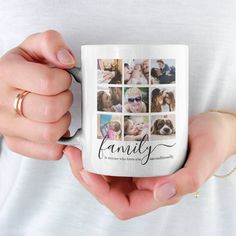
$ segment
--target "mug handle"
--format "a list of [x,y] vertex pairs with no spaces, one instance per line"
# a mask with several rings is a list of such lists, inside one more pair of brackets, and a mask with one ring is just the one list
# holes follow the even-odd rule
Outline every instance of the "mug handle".
[[[74,135],[70,137],[61,137],[58,141],[59,144],[69,145],[73,145],[78,144],[78,141],[76,141],[77,137],[79,136],[81,132],[81,128],[78,128]],[[81,68],[77,67],[72,67],[74,68],[66,69],[65,69],[72,77],[74,80],[80,84],[81,84],[81,78],[80,74],[81,72]]]

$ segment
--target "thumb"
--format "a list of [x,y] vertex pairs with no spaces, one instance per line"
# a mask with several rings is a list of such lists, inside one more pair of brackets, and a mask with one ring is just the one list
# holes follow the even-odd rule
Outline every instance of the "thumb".
[[165,205],[175,202],[183,196],[190,193],[196,192],[201,186],[214,172],[218,168],[222,162],[222,155],[225,155],[222,151],[222,147],[215,145],[217,142],[208,136],[201,136],[193,138],[195,139],[190,141],[190,152],[186,163],[183,168],[171,175],[147,178],[139,178],[134,181],[139,189],[144,189],[152,191],[154,196],[155,200],[161,202]]
[[190,153],[186,163],[184,167],[172,175],[167,176],[159,178],[154,185],[154,197],[157,201],[161,201],[167,204],[170,200],[172,201],[185,195],[191,193],[196,192],[202,185],[214,172],[222,162],[221,154],[222,155],[224,154],[216,147],[208,144],[211,142],[209,138],[205,137],[199,137],[194,140],[194,142],[191,146]]
[[49,30],[44,32],[40,33],[33,34],[26,38],[19,46],[23,51],[25,58],[29,60],[38,61],[42,63],[51,64],[59,68],[70,68],[75,66],[76,61],[74,55],[64,41],[60,33],[54,30]]

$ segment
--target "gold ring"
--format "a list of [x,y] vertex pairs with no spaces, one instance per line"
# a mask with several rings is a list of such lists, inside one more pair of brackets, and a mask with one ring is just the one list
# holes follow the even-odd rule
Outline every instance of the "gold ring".
[[194,196],[195,198],[199,198],[200,197],[200,193],[199,190],[195,192]]
[[23,108],[23,101],[26,96],[31,92],[28,91],[23,91],[22,93],[18,94],[17,95],[14,102],[14,109],[17,114],[24,117]]

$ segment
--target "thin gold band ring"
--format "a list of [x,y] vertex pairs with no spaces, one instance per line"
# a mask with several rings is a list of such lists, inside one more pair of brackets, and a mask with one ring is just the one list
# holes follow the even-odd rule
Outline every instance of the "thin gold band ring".
[[21,116],[25,117],[23,111],[23,102],[25,98],[30,92],[28,91],[24,91],[21,93],[17,94],[17,95],[14,102],[14,109],[17,114]]

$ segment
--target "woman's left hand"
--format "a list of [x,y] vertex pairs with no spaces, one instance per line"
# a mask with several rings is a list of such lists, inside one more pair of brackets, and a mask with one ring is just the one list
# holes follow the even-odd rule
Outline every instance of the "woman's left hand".
[[87,172],[83,169],[80,150],[74,147],[69,146],[65,148],[65,153],[69,160],[74,175],[78,180],[89,192],[95,196],[98,201],[110,209],[118,218],[123,220],[142,215],[163,206],[175,204],[185,195],[191,193],[196,192],[207,179],[213,175],[220,166],[231,154],[236,153],[236,118],[231,115],[214,112],[197,115],[190,119],[189,130],[189,155],[185,166],[174,174],[166,176],[145,178],[113,177],[104,176]]

